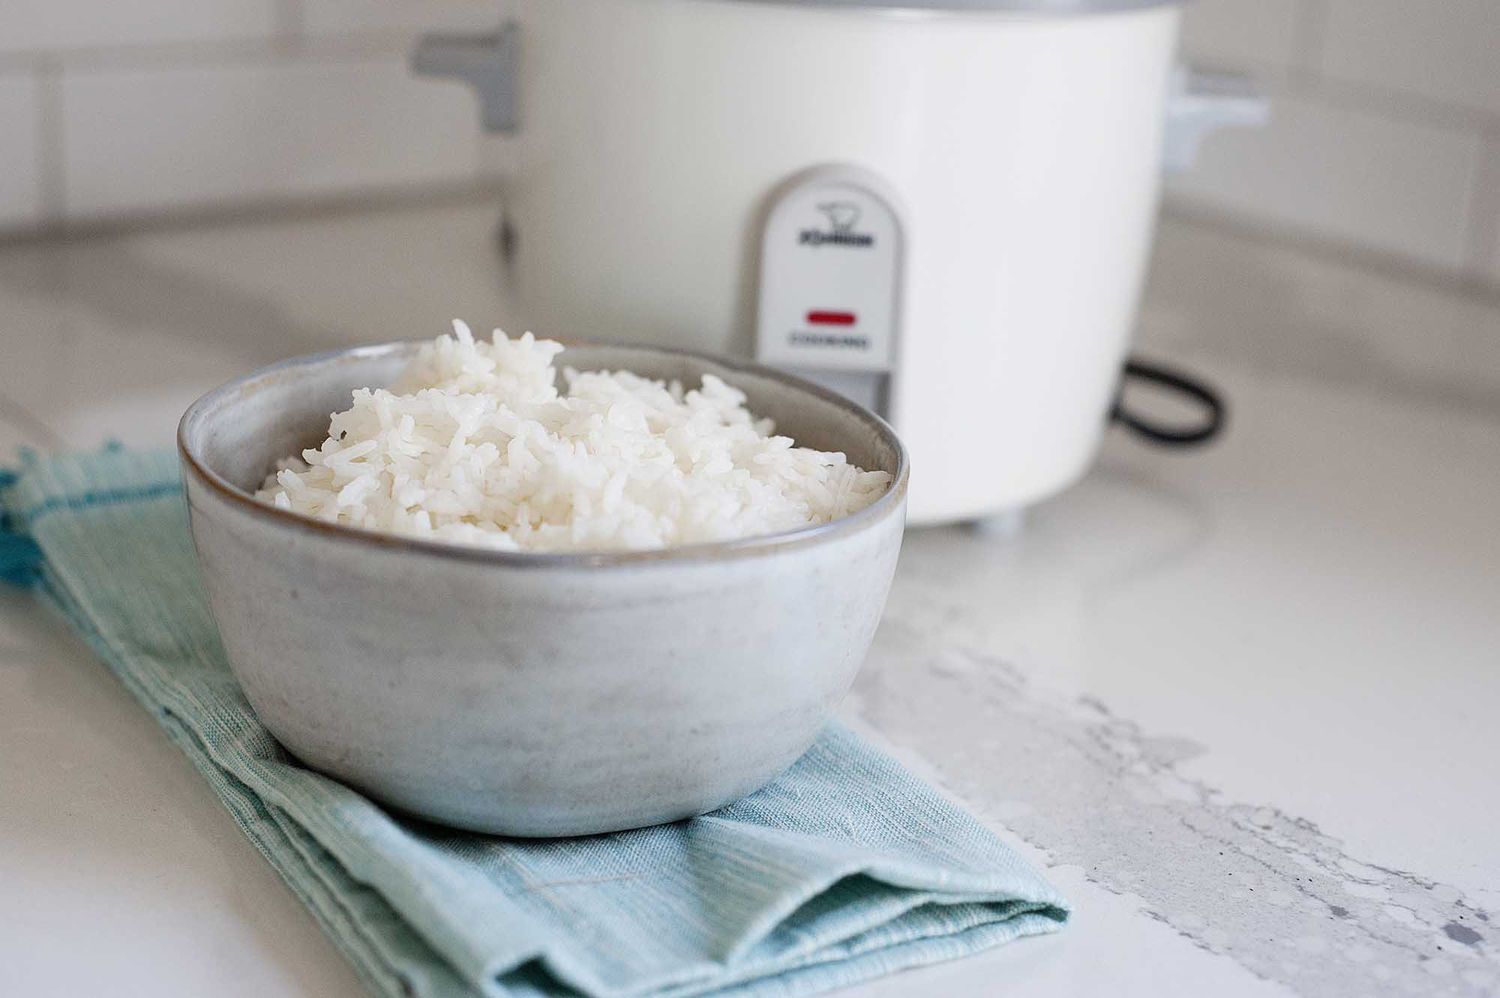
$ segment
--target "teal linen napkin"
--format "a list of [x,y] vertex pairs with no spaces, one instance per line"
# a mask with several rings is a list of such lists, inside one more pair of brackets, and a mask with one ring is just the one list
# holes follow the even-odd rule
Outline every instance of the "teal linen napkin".
[[667,826],[592,838],[524,842],[453,831],[387,812],[351,789],[298,765],[258,722],[228,669],[199,580],[174,455],[114,452],[28,460],[0,479],[0,569],[11,582],[34,582],[188,755],[238,822],[376,993],[393,996],[686,996],[720,992],[740,996],[794,996],[829,990],[903,968],[961,956],[1020,937],[1056,930],[1067,918],[1066,902],[1013,851],[974,820],[850,731],[833,726],[796,766],[771,786],[712,815]]

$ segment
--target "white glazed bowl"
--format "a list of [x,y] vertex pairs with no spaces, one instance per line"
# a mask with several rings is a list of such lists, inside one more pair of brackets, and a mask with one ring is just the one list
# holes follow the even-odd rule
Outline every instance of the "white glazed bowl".
[[908,471],[903,445],[879,418],[808,383],[756,366],[661,349],[571,345],[561,362],[580,369],[623,369],[694,384],[703,373],[714,373],[747,392],[751,408],[806,446],[846,452],[860,466],[893,474],[890,491],[862,512],[823,526],[745,541],[639,553],[556,555],[502,553],[388,536],[318,522],[258,503],[251,496],[276,460],[322,441],[330,412],[348,407],[352,389],[391,383],[418,346],[395,343],[288,361],[218,389],[194,404],[181,422],[179,443],[194,535],[206,586],[232,668],[263,723],[299,759],[394,807],[450,825],[513,836],[557,836],[599,833],[670,821],[711,811],[767,784],[808,749],[861,666],[888,595],[903,532]]

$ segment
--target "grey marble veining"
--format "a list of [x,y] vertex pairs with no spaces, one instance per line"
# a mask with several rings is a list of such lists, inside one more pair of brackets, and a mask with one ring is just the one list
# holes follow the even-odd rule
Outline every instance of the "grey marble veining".
[[941,633],[906,626],[898,618],[887,621],[858,689],[861,715],[894,741],[924,755],[961,798],[978,803],[1057,864],[1078,864],[1105,890],[1138,896],[1148,917],[1161,920],[1198,946],[1232,959],[1254,974],[1314,995],[1461,995],[1489,993],[1500,981],[1490,913],[1454,886],[1350,856],[1343,845],[1308,819],[1267,806],[1231,802],[1205,782],[1180,775],[1177,764],[1207,749],[1190,741],[1151,735],[1091,697],[1065,698],[1036,691],[1017,668],[975,649],[947,642]]

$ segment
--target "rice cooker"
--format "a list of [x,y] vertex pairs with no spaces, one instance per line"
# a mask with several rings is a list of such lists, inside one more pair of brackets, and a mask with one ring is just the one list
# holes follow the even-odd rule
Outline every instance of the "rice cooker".
[[461,78],[478,88],[487,127],[513,137],[513,163],[503,189],[505,263],[515,309],[505,323],[546,335],[611,339],[747,355],[818,381],[883,413],[913,454],[910,516],[915,523],[979,519],[1030,505],[1063,489],[1087,470],[1115,402],[1148,256],[1165,157],[1188,159],[1198,138],[1218,124],[1257,120],[1263,109],[1254,97],[1222,77],[1200,87],[1174,63],[1181,7],[1170,0],[517,0],[515,21],[493,36],[424,38],[413,58],[418,73]]

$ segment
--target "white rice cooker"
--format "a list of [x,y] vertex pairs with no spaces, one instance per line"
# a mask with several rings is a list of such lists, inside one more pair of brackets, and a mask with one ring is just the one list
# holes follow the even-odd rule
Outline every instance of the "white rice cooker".
[[488,38],[429,37],[414,56],[417,72],[463,78],[479,88],[487,126],[515,138],[515,166],[504,190],[506,265],[517,309],[505,322],[546,335],[612,339],[751,355],[839,390],[888,416],[914,456],[910,514],[916,524],[981,518],[1028,506],[1072,484],[1091,463],[1118,392],[1152,236],[1164,156],[1188,158],[1199,137],[1218,124],[1258,120],[1265,108],[1241,87],[1195,90],[1175,65],[1180,0],[518,0],[518,20]]

